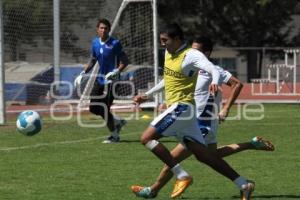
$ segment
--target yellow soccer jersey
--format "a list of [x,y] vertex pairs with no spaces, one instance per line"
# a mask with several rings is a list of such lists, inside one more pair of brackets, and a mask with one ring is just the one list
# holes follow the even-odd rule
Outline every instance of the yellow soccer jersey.
[[186,54],[190,49],[191,48],[187,47],[172,55],[167,52],[166,51],[165,60],[164,74],[165,86],[165,93],[167,106],[177,102],[184,103],[189,103],[194,104],[194,94],[197,77],[197,73],[193,74],[190,75],[192,76],[188,76],[183,73],[182,66],[181,66],[186,55]]

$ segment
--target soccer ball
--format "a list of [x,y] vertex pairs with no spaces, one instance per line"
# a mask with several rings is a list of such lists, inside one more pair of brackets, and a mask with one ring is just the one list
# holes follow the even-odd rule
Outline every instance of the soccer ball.
[[17,128],[18,131],[23,134],[28,136],[32,136],[36,134],[41,131],[42,127],[42,122],[40,116],[36,111],[30,110],[26,110],[19,114],[16,124]]

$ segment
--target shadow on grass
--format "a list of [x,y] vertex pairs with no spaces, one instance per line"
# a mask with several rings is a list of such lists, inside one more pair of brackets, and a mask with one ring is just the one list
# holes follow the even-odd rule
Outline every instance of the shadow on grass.
[[[300,199],[300,195],[292,195],[286,194],[278,195],[274,194],[276,195],[253,195],[251,199]],[[237,199],[241,198],[238,196],[233,196],[232,198]]]
[[[285,194],[287,195],[256,195],[252,196],[251,200],[252,199],[300,199],[300,195],[289,195]],[[216,200],[221,199],[223,200],[223,198],[219,197],[207,197],[193,198],[185,197],[181,197],[181,199],[192,200]],[[232,199],[240,199],[240,196],[232,196]]]
[[[125,140],[121,139],[120,142],[121,143],[140,143],[140,140],[129,140],[123,139]],[[179,143],[177,141],[163,140],[159,142],[163,143]]]

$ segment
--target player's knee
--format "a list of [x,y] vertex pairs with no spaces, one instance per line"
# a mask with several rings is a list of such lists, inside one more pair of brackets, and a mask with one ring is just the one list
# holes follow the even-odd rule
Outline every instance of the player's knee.
[[98,107],[94,105],[90,105],[89,107],[89,111],[94,114],[97,115],[99,114],[99,111],[97,110],[100,110],[96,108]]
[[208,148],[203,144],[199,143],[196,142],[189,139],[190,138],[185,138],[185,140],[184,141],[189,150],[192,152],[198,161],[205,163],[209,162],[210,159],[212,155]]
[[207,154],[202,154],[204,155],[196,155],[194,156],[198,159],[197,160],[203,163],[208,163],[209,159],[209,155],[208,157]]
[[144,145],[150,140],[144,135],[146,134],[142,134],[141,138],[140,136],[140,141],[142,145]]
[[95,105],[90,105],[89,107],[89,111],[94,114],[96,115],[105,116],[105,112],[107,112],[107,108],[106,110],[103,106]]
[[167,172],[170,171],[170,167],[169,166],[165,164],[162,170],[165,174]]

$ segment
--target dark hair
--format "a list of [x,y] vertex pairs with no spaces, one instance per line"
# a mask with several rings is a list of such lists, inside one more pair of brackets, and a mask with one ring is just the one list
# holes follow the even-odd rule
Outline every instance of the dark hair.
[[203,44],[202,45],[203,50],[202,48],[202,50],[205,52],[210,51],[210,53],[213,49],[213,43],[211,39],[207,37],[203,36],[199,37],[197,37],[192,41],[194,42]]
[[177,36],[182,40],[184,39],[184,35],[182,30],[180,26],[176,23],[173,23],[171,24],[166,25],[161,29],[160,33],[163,34],[161,33],[166,33],[169,37],[174,38]]
[[106,25],[110,31],[111,26],[110,22],[108,22],[110,21],[105,18],[101,18],[98,20],[97,27],[99,27],[101,23]]

